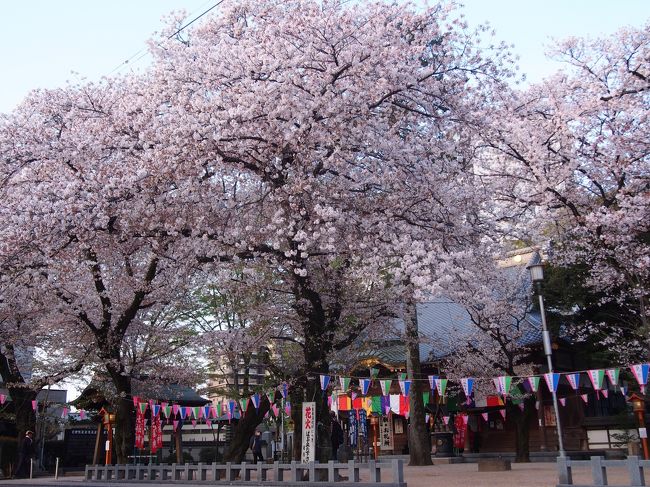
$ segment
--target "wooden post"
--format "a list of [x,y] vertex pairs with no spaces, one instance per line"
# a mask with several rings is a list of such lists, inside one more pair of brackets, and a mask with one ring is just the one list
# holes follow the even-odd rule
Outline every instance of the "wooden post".
[[182,439],[182,422],[179,422],[175,434],[176,457],[176,462],[179,464],[183,464]]
[[102,434],[102,422],[100,421],[97,428],[96,439],[94,454],[93,459],[93,464],[98,466],[100,454],[100,450]]

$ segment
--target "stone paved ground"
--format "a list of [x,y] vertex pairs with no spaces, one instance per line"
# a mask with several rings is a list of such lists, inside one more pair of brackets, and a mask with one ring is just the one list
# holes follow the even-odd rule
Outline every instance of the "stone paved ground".
[[[512,464],[512,471],[504,472],[478,472],[477,464],[472,463],[467,464],[438,465],[430,467],[405,467],[405,478],[409,487],[554,487],[557,483],[557,476],[555,463]],[[0,480],[0,485],[29,485],[39,487],[81,487],[81,477],[66,477],[56,481],[52,478],[40,478],[32,480]],[[574,484],[591,485],[591,475],[589,470],[582,468],[574,471]],[[609,473],[610,485],[625,485],[628,476],[621,470]],[[119,483],[124,487],[148,485],[154,487],[171,484],[129,484]],[[91,483],[92,487],[98,487],[109,484]],[[251,487],[256,484],[250,483]]]

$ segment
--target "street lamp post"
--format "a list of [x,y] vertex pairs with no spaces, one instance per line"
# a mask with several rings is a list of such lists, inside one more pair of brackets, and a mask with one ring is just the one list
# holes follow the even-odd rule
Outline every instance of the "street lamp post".
[[650,459],[650,455],[646,430],[645,419],[645,399],[641,396],[633,393],[629,399],[633,406],[633,410],[637,417],[639,425],[639,430],[643,451],[644,459],[646,460]]
[[[554,371],[552,361],[552,350],[550,336],[546,322],[545,311],[541,287],[541,283],[544,277],[543,272],[543,264],[540,262],[528,265],[532,281],[534,282],[537,288],[541,318],[543,346],[547,361],[548,371],[552,375]],[[565,457],[565,453],[563,439],[558,403],[556,390],[551,390],[556,421],[556,426],[558,438],[559,453],[560,457]]]

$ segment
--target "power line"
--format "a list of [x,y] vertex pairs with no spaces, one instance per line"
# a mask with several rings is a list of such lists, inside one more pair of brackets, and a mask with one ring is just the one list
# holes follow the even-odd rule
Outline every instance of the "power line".
[[[188,27],[211,11],[223,3],[226,0],[220,0],[197,16],[190,21],[183,25],[176,31],[167,37],[167,39],[171,39],[176,36]],[[131,62],[134,58],[138,58],[131,64],[134,64],[147,55],[149,51],[145,48],[142,48],[126,60],[116,66],[113,70],[108,73],[109,76]],[[206,2],[201,5],[201,8],[204,4],[208,2]]]

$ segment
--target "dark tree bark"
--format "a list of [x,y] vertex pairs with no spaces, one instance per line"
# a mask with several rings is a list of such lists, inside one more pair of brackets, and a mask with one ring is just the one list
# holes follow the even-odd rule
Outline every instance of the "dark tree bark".
[[128,456],[132,454],[135,442],[135,410],[132,399],[132,384],[131,377],[120,374],[121,370],[107,365],[107,369],[115,386],[117,394],[113,401],[113,406],[116,416],[116,426],[114,440],[114,445],[118,463],[123,464],[128,463]]
[[415,466],[432,465],[430,440],[425,421],[426,416],[422,397],[421,380],[417,380],[422,378],[419,349],[420,342],[415,301],[411,299],[405,304],[406,310],[404,317],[405,324],[406,338],[407,374],[412,381],[409,393],[410,423],[408,438],[410,460],[409,465]]
[[240,463],[244,461],[246,452],[249,448],[251,438],[254,434],[257,427],[263,420],[265,414],[270,410],[270,404],[265,395],[261,397],[259,410],[257,410],[251,405],[247,408],[246,412],[238,422],[233,433],[233,436],[227,451],[224,454],[224,461],[229,462]]
[[508,413],[513,420],[515,425],[515,432],[516,454],[515,461],[519,463],[525,463],[530,462],[530,449],[529,436],[530,438],[529,422],[534,410],[535,398],[526,398],[524,401],[524,409],[523,411],[516,405],[511,404],[507,409]]

